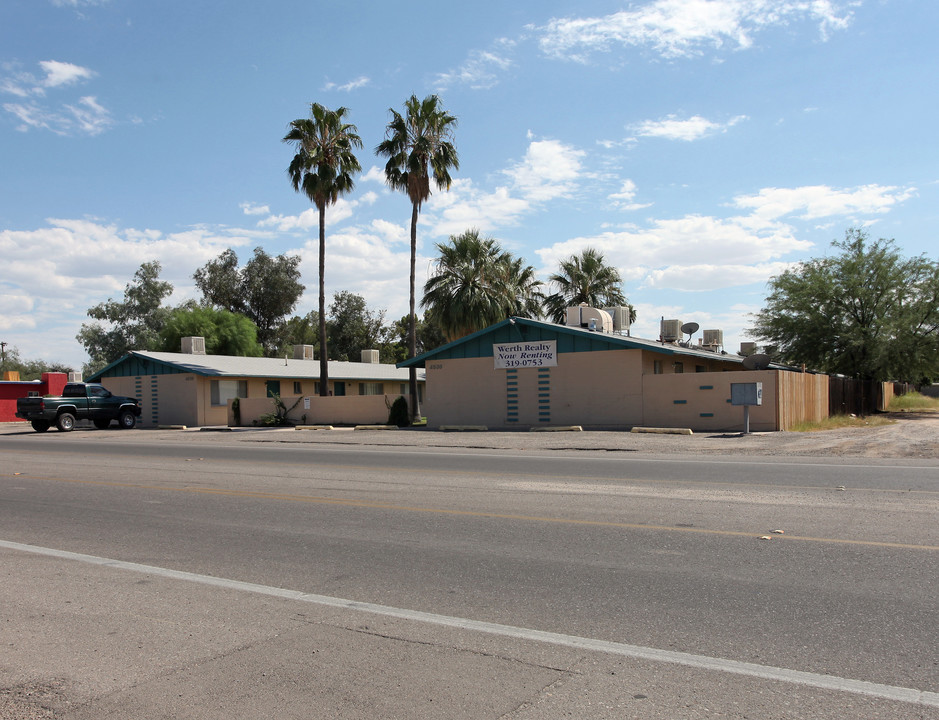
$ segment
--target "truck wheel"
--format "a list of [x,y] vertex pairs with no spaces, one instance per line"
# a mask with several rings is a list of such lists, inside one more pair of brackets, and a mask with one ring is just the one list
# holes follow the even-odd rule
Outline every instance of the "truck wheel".
[[75,417],[69,413],[61,413],[56,420],[56,425],[59,431],[66,432],[70,431],[73,429],[75,422]]
[[136,423],[136,417],[132,411],[122,411],[118,417],[119,424],[122,429],[131,429],[135,427]]
[[50,422],[45,420],[35,420],[30,422],[32,427],[36,432],[46,432],[50,426]]
[[92,421],[97,429],[107,429],[110,424],[110,420],[101,419],[97,419]]

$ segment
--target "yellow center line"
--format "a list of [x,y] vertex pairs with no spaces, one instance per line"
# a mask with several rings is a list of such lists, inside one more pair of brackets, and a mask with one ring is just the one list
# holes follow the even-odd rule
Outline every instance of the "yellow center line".
[[[169,487],[137,483],[65,478],[55,478],[18,475],[17,477],[78,484],[231,497],[249,498],[326,505],[456,516],[592,527],[661,531],[731,537],[743,537],[752,538],[763,533],[623,522],[555,517],[403,505],[361,500],[240,490],[193,487]],[[939,551],[939,546],[880,541],[856,540],[779,534],[771,536],[773,540],[805,541],[819,543],[916,550]]]

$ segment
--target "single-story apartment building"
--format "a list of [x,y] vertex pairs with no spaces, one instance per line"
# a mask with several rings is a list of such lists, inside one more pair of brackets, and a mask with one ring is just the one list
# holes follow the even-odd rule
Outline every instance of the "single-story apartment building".
[[[88,378],[87,382],[100,382],[114,394],[139,398],[143,410],[139,422],[142,427],[167,425],[204,426],[227,425],[232,420],[231,401],[238,398],[238,424],[249,425],[262,414],[273,410],[272,395],[277,394],[291,411],[289,419],[302,424],[339,424],[384,423],[388,416],[388,404],[400,396],[408,397],[408,370],[378,362],[378,350],[362,351],[363,362],[328,361],[328,397],[320,397],[319,361],[313,359],[312,346],[295,346],[293,357],[267,358],[208,355],[201,351],[201,338],[183,338],[183,353],[132,351]],[[423,394],[424,372],[418,372],[419,398]]]
[[426,369],[426,400],[421,407],[430,428],[449,426],[484,426],[491,429],[520,429],[572,425],[593,428],[667,427],[707,431],[744,429],[744,407],[732,403],[732,384],[761,383],[763,404],[749,408],[749,426],[752,431],[785,430],[800,420],[819,420],[828,415],[828,378],[824,375],[800,372],[778,366],[747,363],[743,355],[729,354],[717,345],[694,345],[689,342],[640,339],[611,331],[606,321],[564,325],[522,318],[511,318],[398,364],[400,368],[418,367]]

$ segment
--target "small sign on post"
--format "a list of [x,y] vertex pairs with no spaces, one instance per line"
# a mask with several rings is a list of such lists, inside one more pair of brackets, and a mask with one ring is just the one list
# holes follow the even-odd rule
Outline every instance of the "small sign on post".
[[752,383],[731,383],[731,404],[735,406],[744,406],[744,434],[749,434],[749,410],[750,406],[758,406],[762,405],[762,382],[756,382]]

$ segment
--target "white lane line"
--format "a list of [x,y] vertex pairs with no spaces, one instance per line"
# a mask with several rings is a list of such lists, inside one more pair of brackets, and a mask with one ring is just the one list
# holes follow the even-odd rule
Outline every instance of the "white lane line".
[[308,603],[363,612],[525,640],[535,641],[638,659],[662,662],[771,680],[916,704],[939,707],[939,693],[726,659],[646,647],[498,624],[362,602],[175,570],[43,547],[0,540],[0,547],[13,550],[223,588]]

